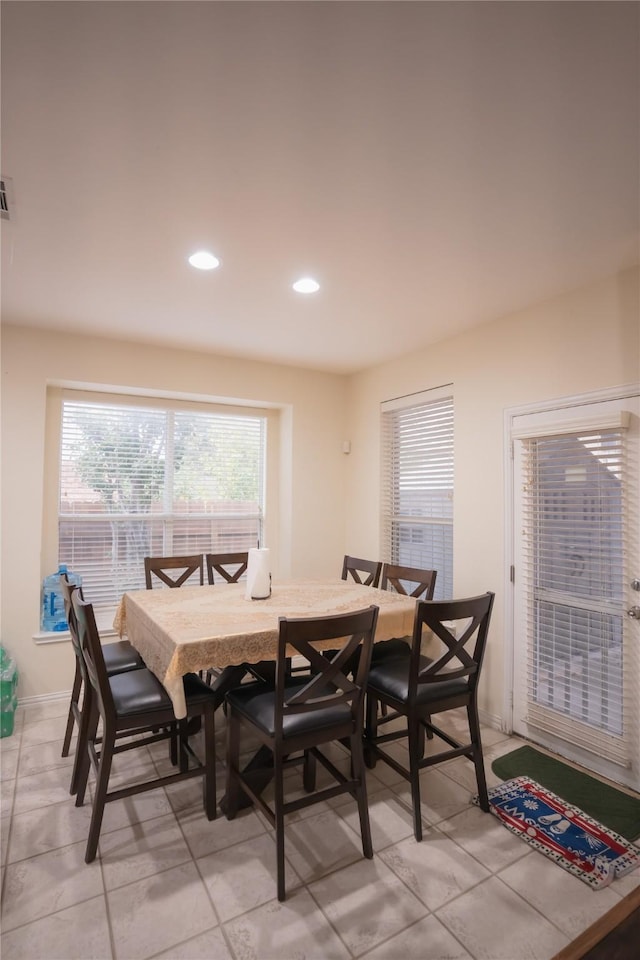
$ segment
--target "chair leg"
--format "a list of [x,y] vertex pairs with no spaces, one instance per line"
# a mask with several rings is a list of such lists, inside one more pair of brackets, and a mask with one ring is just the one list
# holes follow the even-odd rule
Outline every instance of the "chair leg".
[[215,740],[215,715],[213,705],[206,709],[203,718],[205,729],[205,750],[203,784],[203,796],[205,813],[209,821],[216,819],[216,763]]
[[103,817],[113,756],[113,751],[115,743],[115,731],[105,731],[102,739],[100,756],[88,840],[85,855],[85,862],[89,863],[93,861],[96,855]]
[[68,716],[61,756],[68,757],[75,719],[75,713],[74,709],[79,703],[80,694],[82,686],[82,674],[76,657],[76,666],[71,696]]
[[351,736],[351,752],[353,777],[360,782],[356,792],[358,808],[363,852],[366,859],[373,859],[373,851],[366,784],[366,772],[363,751],[363,739],[360,732]]
[[[434,735],[433,730],[428,727],[426,729],[426,733],[427,739],[433,739]],[[431,720],[431,717],[427,717],[424,719],[428,722],[432,721]]]
[[411,792],[413,812],[414,832],[416,841],[420,842],[422,838],[422,825],[421,816],[419,775],[420,771],[418,763],[420,758],[420,745],[419,720],[412,718],[408,718],[408,744]]
[[378,702],[376,698],[371,694],[367,694],[366,699],[366,720],[365,729],[364,760],[367,768],[374,769],[377,761],[375,751],[371,748],[370,744],[375,742],[377,734],[377,724]]
[[83,806],[91,762],[90,759],[88,746],[90,742],[94,742],[96,737],[99,720],[99,711],[94,697],[91,697],[90,701],[87,705],[88,720],[84,751],[79,756],[79,766],[77,774],[76,793],[75,806]]
[[480,808],[485,812],[489,812],[490,810],[481,741],[479,720],[475,703],[470,703],[467,707],[467,712],[472,746],[473,744],[473,760],[475,768]]
[[282,757],[278,751],[274,755],[274,785],[275,789],[274,798],[275,826],[277,873],[277,898],[281,903],[286,899],[285,882],[284,824],[283,808],[284,802],[284,791]]
[[78,787],[82,768],[85,761],[89,764],[87,749],[89,726],[91,715],[92,691],[89,683],[84,691],[83,703],[78,730],[77,741],[70,785],[70,794],[74,795],[78,793]]
[[308,793],[314,792],[316,785],[316,771],[317,765],[315,755],[309,750],[305,750],[304,754],[303,777],[303,784],[304,790]]
[[227,718],[227,731],[226,764],[227,770],[224,813],[228,820],[234,819],[238,811],[240,794],[239,771],[240,739],[240,724],[233,709],[229,708]]
[[177,735],[172,734],[171,743],[171,749],[173,749],[173,740],[175,735],[178,751],[179,769],[181,773],[187,773],[189,765],[189,757],[187,749],[188,741],[188,731],[189,719],[185,718],[177,721]]

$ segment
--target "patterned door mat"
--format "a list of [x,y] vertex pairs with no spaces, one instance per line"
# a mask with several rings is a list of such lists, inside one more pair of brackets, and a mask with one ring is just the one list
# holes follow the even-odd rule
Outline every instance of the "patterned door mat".
[[575,806],[568,803],[532,779],[522,776],[505,782],[489,789],[490,809],[508,829],[587,884],[596,889],[607,886],[617,877],[625,875],[640,865],[640,848],[610,830]]

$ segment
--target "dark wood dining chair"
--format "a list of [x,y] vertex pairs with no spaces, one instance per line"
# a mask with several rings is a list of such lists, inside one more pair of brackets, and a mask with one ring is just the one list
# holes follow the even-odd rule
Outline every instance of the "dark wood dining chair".
[[[90,864],[96,856],[105,805],[110,802],[195,777],[202,777],[205,814],[210,821],[216,817],[214,694],[194,673],[184,677],[187,716],[184,720],[176,721],[172,702],[163,686],[146,667],[109,677],[105,667],[103,652],[92,606],[76,591],[71,597],[82,654],[92,692],[90,700],[86,751],[81,759],[75,805],[83,806],[90,766],[94,768],[96,779],[85,861]],[[181,755],[179,772],[127,784],[110,791],[109,784],[114,756],[122,752],[134,750],[174,736],[176,725],[180,734],[187,725],[187,717],[201,716],[204,729],[204,762],[200,761],[190,749],[186,736],[179,735],[178,740]],[[100,720],[102,728],[101,738],[97,734]]]
[[204,585],[204,561],[202,553],[197,555],[150,557],[144,557],[145,578],[146,588],[150,589],[161,584],[167,587],[174,588],[184,585],[188,581],[190,583]]
[[[191,555],[144,557],[145,578],[146,588],[150,589],[161,586],[172,588],[178,588],[187,583],[191,585],[204,585],[204,558],[202,554]],[[194,717],[189,728],[189,734],[196,734],[200,729],[201,722],[200,717]],[[201,675],[201,679],[207,680],[206,675]]]
[[[205,555],[208,579],[209,584],[214,585],[216,576],[226,583],[237,583],[247,570],[248,564],[248,551],[241,552],[215,553],[209,553]],[[262,661],[258,663],[244,665],[245,671],[261,680],[274,675],[274,664],[269,661]],[[227,675],[224,670],[209,668],[206,673],[206,682],[215,688],[220,684]]]
[[385,563],[382,568],[381,589],[386,590],[390,589],[398,593],[420,599],[432,600],[438,571],[390,563]]
[[[438,571],[389,563],[385,563],[382,568],[381,589],[424,600],[432,600]],[[411,636],[394,638],[374,644],[372,655],[372,662],[376,662],[383,657],[400,655],[409,656],[411,648]]]
[[[277,899],[285,900],[284,818],[288,813],[347,792],[357,800],[359,814],[363,853],[368,859],[373,856],[367,799],[363,753],[363,718],[364,696],[378,609],[372,606],[354,613],[316,618],[280,618],[275,686],[259,682],[247,684],[227,693],[227,771],[226,816],[233,820],[238,808],[241,791],[248,795],[276,828]],[[240,731],[244,725],[272,752],[275,799],[272,806],[255,790],[249,773],[240,771]],[[347,739],[351,749],[351,775],[347,778],[319,748],[333,741]],[[285,797],[285,773],[292,765],[303,763],[303,784],[308,795],[287,801]],[[287,668],[288,657],[294,652],[309,662],[309,675],[294,678]],[[328,788],[315,790],[315,761],[320,761],[336,782]],[[345,667],[356,650],[360,650],[358,670],[354,680],[346,676]],[[328,660],[320,650],[328,641],[336,641],[337,653]]]
[[[463,755],[474,763],[480,806],[485,812],[489,809],[477,704],[477,688],[484,656],[495,593],[488,592],[480,596],[452,601],[419,601],[416,611],[410,656],[389,657],[371,665],[367,687],[365,754],[367,765],[374,767],[377,759],[381,759],[410,783],[415,837],[418,842],[422,839],[419,774],[422,769]],[[469,742],[460,742],[432,722],[432,716],[459,707],[466,708],[469,731]],[[422,655],[421,648],[423,628],[427,628],[442,643],[442,652],[434,660]],[[402,738],[408,741],[408,767],[384,750],[384,745]],[[423,755],[424,730],[441,739],[447,748],[435,754]],[[382,734],[379,728],[400,718],[406,718],[406,726]],[[387,716],[378,716],[378,703],[387,704]]]
[[[343,561],[341,579],[345,581],[351,577],[356,583],[367,586],[378,587],[382,568],[382,562],[368,560],[354,557],[349,555],[345,555]],[[357,659],[360,653],[356,650],[350,666],[350,670],[354,675],[357,668]],[[336,650],[326,650],[324,655],[329,658],[335,654]]]
[[357,583],[369,586],[378,587],[380,579],[382,567],[382,562],[368,560],[354,557],[349,555],[344,556],[341,578],[346,581],[349,576]]
[[[225,583],[237,583],[246,571],[248,566],[248,551],[211,553],[205,555],[208,583],[214,585],[216,576]],[[223,670],[215,668],[209,668],[203,676],[207,683],[214,688],[218,685],[225,674]]]
[[[385,563],[382,570],[381,589],[421,599],[432,600],[438,571],[389,563]],[[411,636],[403,636],[375,643],[372,653],[372,663],[377,662],[386,657],[409,656],[411,649]],[[386,703],[380,703],[381,715],[386,716],[388,711]],[[422,737],[422,752],[424,749],[424,737]]]
[[[66,617],[75,658],[75,671],[62,750],[62,757],[68,757],[74,726],[77,726],[78,734],[70,787],[70,794],[76,793],[80,760],[86,749],[86,727],[88,716],[86,709],[90,694],[77,632],[77,627],[72,604],[72,594],[77,590],[82,597],[82,588],[70,583],[64,573],[60,578],[60,582]],[[106,671],[109,676],[145,667],[144,661],[128,640],[120,640],[103,645],[103,655]]]
[[205,555],[208,579],[209,584],[214,585],[216,575],[223,581],[229,583],[233,583],[237,582],[247,570],[248,562],[248,551],[242,552],[214,553],[209,553]]

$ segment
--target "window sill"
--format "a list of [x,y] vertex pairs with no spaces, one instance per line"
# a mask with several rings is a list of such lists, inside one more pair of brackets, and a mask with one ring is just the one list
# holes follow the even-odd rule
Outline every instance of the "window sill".
[[[40,631],[32,635],[33,642],[39,645],[66,642],[70,641],[70,635],[69,631],[51,632]],[[118,636],[115,630],[111,627],[106,629],[100,629],[100,635],[101,639]]]
[[[70,634],[68,630],[64,631],[44,631],[40,630],[32,635],[33,642],[38,645],[52,644],[70,641]],[[115,611],[111,610],[101,611],[96,613],[97,624],[101,639],[117,637],[118,636],[113,627],[113,620]]]

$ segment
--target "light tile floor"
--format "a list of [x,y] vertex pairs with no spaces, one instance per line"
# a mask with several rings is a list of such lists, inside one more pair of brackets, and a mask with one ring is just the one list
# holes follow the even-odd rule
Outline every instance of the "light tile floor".
[[[107,805],[97,861],[84,864],[90,804],[77,809],[68,791],[72,759],[59,757],[68,703],[63,700],[19,707],[13,736],[1,740],[2,932],[0,946],[3,960],[72,960],[154,958],[177,960],[267,960],[353,958],[372,960],[547,960],[640,882],[640,871],[596,892],[524,844],[496,820],[469,803],[475,785],[471,763],[460,758],[423,773],[422,811],[425,839],[418,845],[413,838],[408,790],[404,781],[382,763],[367,775],[375,859],[362,859],[356,804],[347,796],[310,808],[287,819],[287,901],[280,905],[276,899],[274,835],[263,816],[250,809],[229,823],[223,816],[209,823],[203,814],[199,779]],[[495,783],[490,760],[514,747],[515,741],[491,729],[483,730],[488,780]],[[166,767],[166,743],[145,750],[148,769]],[[117,772],[125,775],[127,764],[141,763],[139,751],[117,757]],[[333,758],[345,765],[349,760],[338,746]],[[219,757],[223,757],[224,728],[218,731]],[[224,791],[224,769],[219,765],[219,795]],[[452,733],[462,720],[453,714]]]

